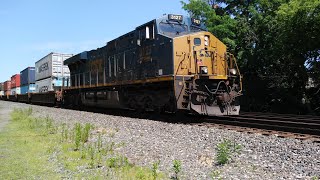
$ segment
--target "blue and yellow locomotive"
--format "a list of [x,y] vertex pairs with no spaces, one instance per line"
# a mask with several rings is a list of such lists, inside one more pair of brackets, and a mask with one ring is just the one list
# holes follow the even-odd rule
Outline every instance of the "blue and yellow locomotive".
[[179,15],[170,14],[149,22],[124,35],[109,42],[104,47],[80,53],[68,59],[64,62],[70,69],[71,77],[69,82],[71,87],[63,90],[63,101],[65,105],[102,107],[111,108],[126,108],[130,109],[174,112],[182,110],[196,114],[211,115],[239,115],[240,106],[237,99],[241,94],[242,87],[241,82],[241,76],[234,56],[228,53],[226,45],[209,32],[199,20]]

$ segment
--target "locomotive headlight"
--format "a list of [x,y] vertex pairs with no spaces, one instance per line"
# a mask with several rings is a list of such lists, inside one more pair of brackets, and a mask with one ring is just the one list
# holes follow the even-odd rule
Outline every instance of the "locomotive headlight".
[[209,37],[207,36],[204,37],[204,42],[205,46],[208,46],[209,44]]
[[236,69],[229,69],[230,74],[234,75],[238,74],[237,73]]
[[202,66],[200,67],[201,71],[201,74],[208,74],[208,67],[206,66]]

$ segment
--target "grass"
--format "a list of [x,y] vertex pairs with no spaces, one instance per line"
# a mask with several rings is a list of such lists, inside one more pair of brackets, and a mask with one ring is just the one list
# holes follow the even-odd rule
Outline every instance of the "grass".
[[49,136],[45,130],[47,126],[49,126],[48,122],[44,120],[43,121],[31,117],[32,109],[22,110],[15,109],[11,116],[12,120],[0,134],[0,173],[2,179],[46,179],[50,177],[52,179],[57,179],[62,176],[51,170],[55,168],[55,164],[48,162],[50,154],[47,152],[52,148],[52,144],[55,140],[55,135]]
[[181,162],[182,161],[176,160],[174,160],[173,163],[173,167],[172,167],[174,172],[174,176],[171,178],[176,180],[181,179],[179,177],[181,170],[181,165],[182,167]]
[[152,169],[151,167],[152,173],[153,178],[151,179],[156,180],[158,178],[159,168],[160,160],[157,161],[152,164]]
[[36,118],[32,116],[32,109],[15,109],[11,115],[11,120],[4,131],[0,132],[0,173],[2,179],[59,179],[63,178],[82,179],[166,179],[165,175],[158,171],[159,164],[153,165],[153,167],[138,167],[131,163],[125,156],[115,153],[114,149],[125,145],[122,143],[117,144],[111,141],[107,143],[102,141],[102,134],[92,134],[93,126],[89,124],[82,125],[77,122],[72,129],[66,124],[56,125],[50,117],[40,118]]
[[231,161],[232,157],[237,153],[240,153],[241,147],[241,145],[237,144],[236,143],[231,141],[227,139],[224,139],[223,141],[218,144],[217,145],[216,149],[217,149],[216,159],[218,164],[223,165]]
[[222,180],[221,173],[221,171],[217,170],[213,171],[212,171],[210,175],[210,178],[213,180]]

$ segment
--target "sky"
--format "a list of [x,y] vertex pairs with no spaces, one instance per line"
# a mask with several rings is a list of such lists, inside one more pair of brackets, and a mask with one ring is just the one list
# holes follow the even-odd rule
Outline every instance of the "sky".
[[39,60],[51,52],[78,54],[83,51],[94,49],[104,46],[107,42],[120,36],[153,19],[160,17],[164,14],[188,14],[182,8],[180,0],[124,0],[120,1],[108,0],[11,0],[0,2],[0,83],[9,80],[12,75],[17,74],[25,68],[34,66],[35,62]]

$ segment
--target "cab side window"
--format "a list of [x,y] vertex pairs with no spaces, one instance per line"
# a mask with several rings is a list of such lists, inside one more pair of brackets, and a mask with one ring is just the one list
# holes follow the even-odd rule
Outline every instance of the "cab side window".
[[151,40],[155,38],[154,35],[155,37],[154,28],[154,24],[152,23],[150,24],[149,24],[143,27],[139,30],[139,39],[141,39],[143,41],[150,39],[151,39]]
[[199,38],[194,38],[194,45],[199,46],[201,45],[201,39]]

